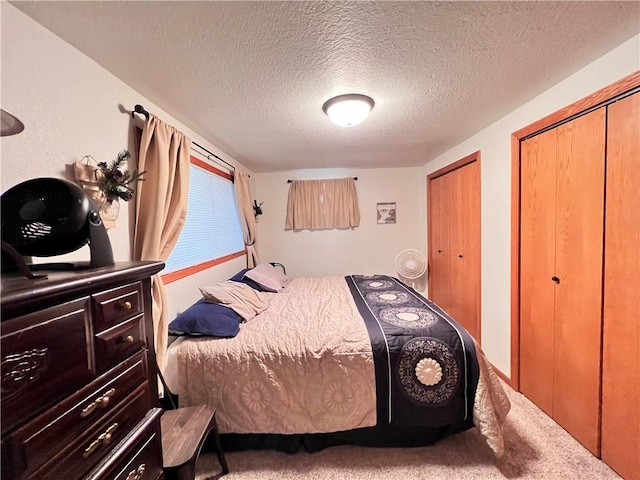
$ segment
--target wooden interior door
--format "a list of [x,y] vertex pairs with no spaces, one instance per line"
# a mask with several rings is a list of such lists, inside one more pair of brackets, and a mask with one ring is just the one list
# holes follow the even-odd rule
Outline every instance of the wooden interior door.
[[428,207],[429,223],[429,255],[428,297],[448,313],[450,313],[450,240],[449,236],[450,196],[450,180],[447,174],[429,180],[428,191],[429,203]]
[[601,444],[601,458],[623,477],[630,480],[640,478],[640,349],[640,241],[640,94],[636,94],[608,106],[607,162],[607,185],[605,236],[603,354]]
[[451,297],[451,316],[464,326],[479,343],[480,339],[479,309],[480,293],[480,190],[479,167],[478,162],[474,161],[446,175],[450,177],[450,189],[451,193],[450,210],[450,237]]
[[549,278],[543,280],[555,287],[554,362],[553,380],[554,388],[553,418],[595,455],[599,455],[599,427],[602,297],[602,269],[604,213],[606,108],[603,107],[557,127],[556,211],[555,224],[555,276],[559,279],[556,284]]
[[555,234],[557,131],[553,129],[521,142],[520,262],[520,391],[549,415],[553,417],[554,312],[554,298],[555,284],[551,279],[555,274]]
[[520,363],[521,391],[596,455],[599,450],[599,398],[603,227],[605,110],[602,108],[521,142],[521,190]]

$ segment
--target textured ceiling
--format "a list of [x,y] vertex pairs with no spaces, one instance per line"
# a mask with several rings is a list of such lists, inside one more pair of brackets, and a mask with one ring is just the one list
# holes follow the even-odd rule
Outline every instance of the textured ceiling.
[[[636,2],[482,2],[239,2],[235,1],[165,2],[30,1],[10,3],[87,55],[202,136],[256,172],[325,167],[378,167],[422,165],[640,32],[640,4]],[[332,124],[320,108],[329,97],[346,93],[363,93],[375,98],[376,105],[366,123],[345,129]]]

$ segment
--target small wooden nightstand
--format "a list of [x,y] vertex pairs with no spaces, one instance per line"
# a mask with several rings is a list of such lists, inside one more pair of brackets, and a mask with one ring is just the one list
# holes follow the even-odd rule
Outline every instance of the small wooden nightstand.
[[214,411],[206,406],[192,406],[165,411],[161,419],[162,446],[163,452],[163,467],[165,480],[193,480],[195,476],[195,467],[201,450],[205,440],[209,434],[213,433],[219,461],[223,471],[209,478],[211,480],[219,478],[223,475],[228,473],[228,468],[221,445]]

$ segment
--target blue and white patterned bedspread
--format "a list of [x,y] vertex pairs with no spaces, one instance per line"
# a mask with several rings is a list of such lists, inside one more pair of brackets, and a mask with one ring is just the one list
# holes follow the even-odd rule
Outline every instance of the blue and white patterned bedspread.
[[401,426],[420,426],[437,427],[456,424],[471,428],[474,397],[478,381],[479,371],[473,339],[466,330],[436,305],[393,277],[382,275],[367,276],[361,275],[350,275],[345,278],[358,309],[364,320],[372,343],[375,365],[378,424],[386,423]]

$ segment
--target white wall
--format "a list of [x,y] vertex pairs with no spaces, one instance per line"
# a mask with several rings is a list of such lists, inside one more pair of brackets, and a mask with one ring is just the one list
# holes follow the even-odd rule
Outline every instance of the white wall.
[[[425,216],[425,179],[421,168],[362,169],[310,169],[285,172],[256,174],[256,199],[262,203],[263,214],[259,219],[258,239],[261,259],[282,262],[291,276],[316,276],[378,273],[396,275],[394,263],[396,254],[402,249],[414,248],[426,253]],[[346,230],[284,231],[289,186],[287,179],[307,179],[338,178],[358,176],[356,184],[359,200],[361,222],[359,227]],[[377,202],[396,202],[397,218],[395,224],[377,224],[376,215]]]
[[640,69],[640,36],[636,36],[529,102],[427,164],[423,171],[423,176],[433,172],[477,150],[481,150],[482,284],[482,346],[490,361],[507,376],[511,375],[510,348],[510,305],[511,285],[510,281],[511,229],[511,133],[588,95]]
[[[131,133],[132,118],[125,110],[131,110],[137,102],[200,144],[234,164],[233,159],[210,144],[93,61],[6,2],[1,3],[1,106],[16,116],[25,124],[25,130],[17,135],[0,138],[1,175],[0,186],[3,192],[22,181],[38,177],[74,178],[67,166],[87,155],[91,155],[99,161],[110,161],[124,148],[134,151]],[[200,297],[197,285],[223,280],[240,270],[246,259],[242,257],[167,286],[170,318],[179,309],[189,305]],[[133,202],[122,203],[116,228],[108,231],[116,262],[130,259],[130,223],[129,208],[133,208]],[[89,247],[84,247],[75,253],[64,257],[79,260],[89,260]],[[135,124],[141,122],[140,116],[136,116]]]

